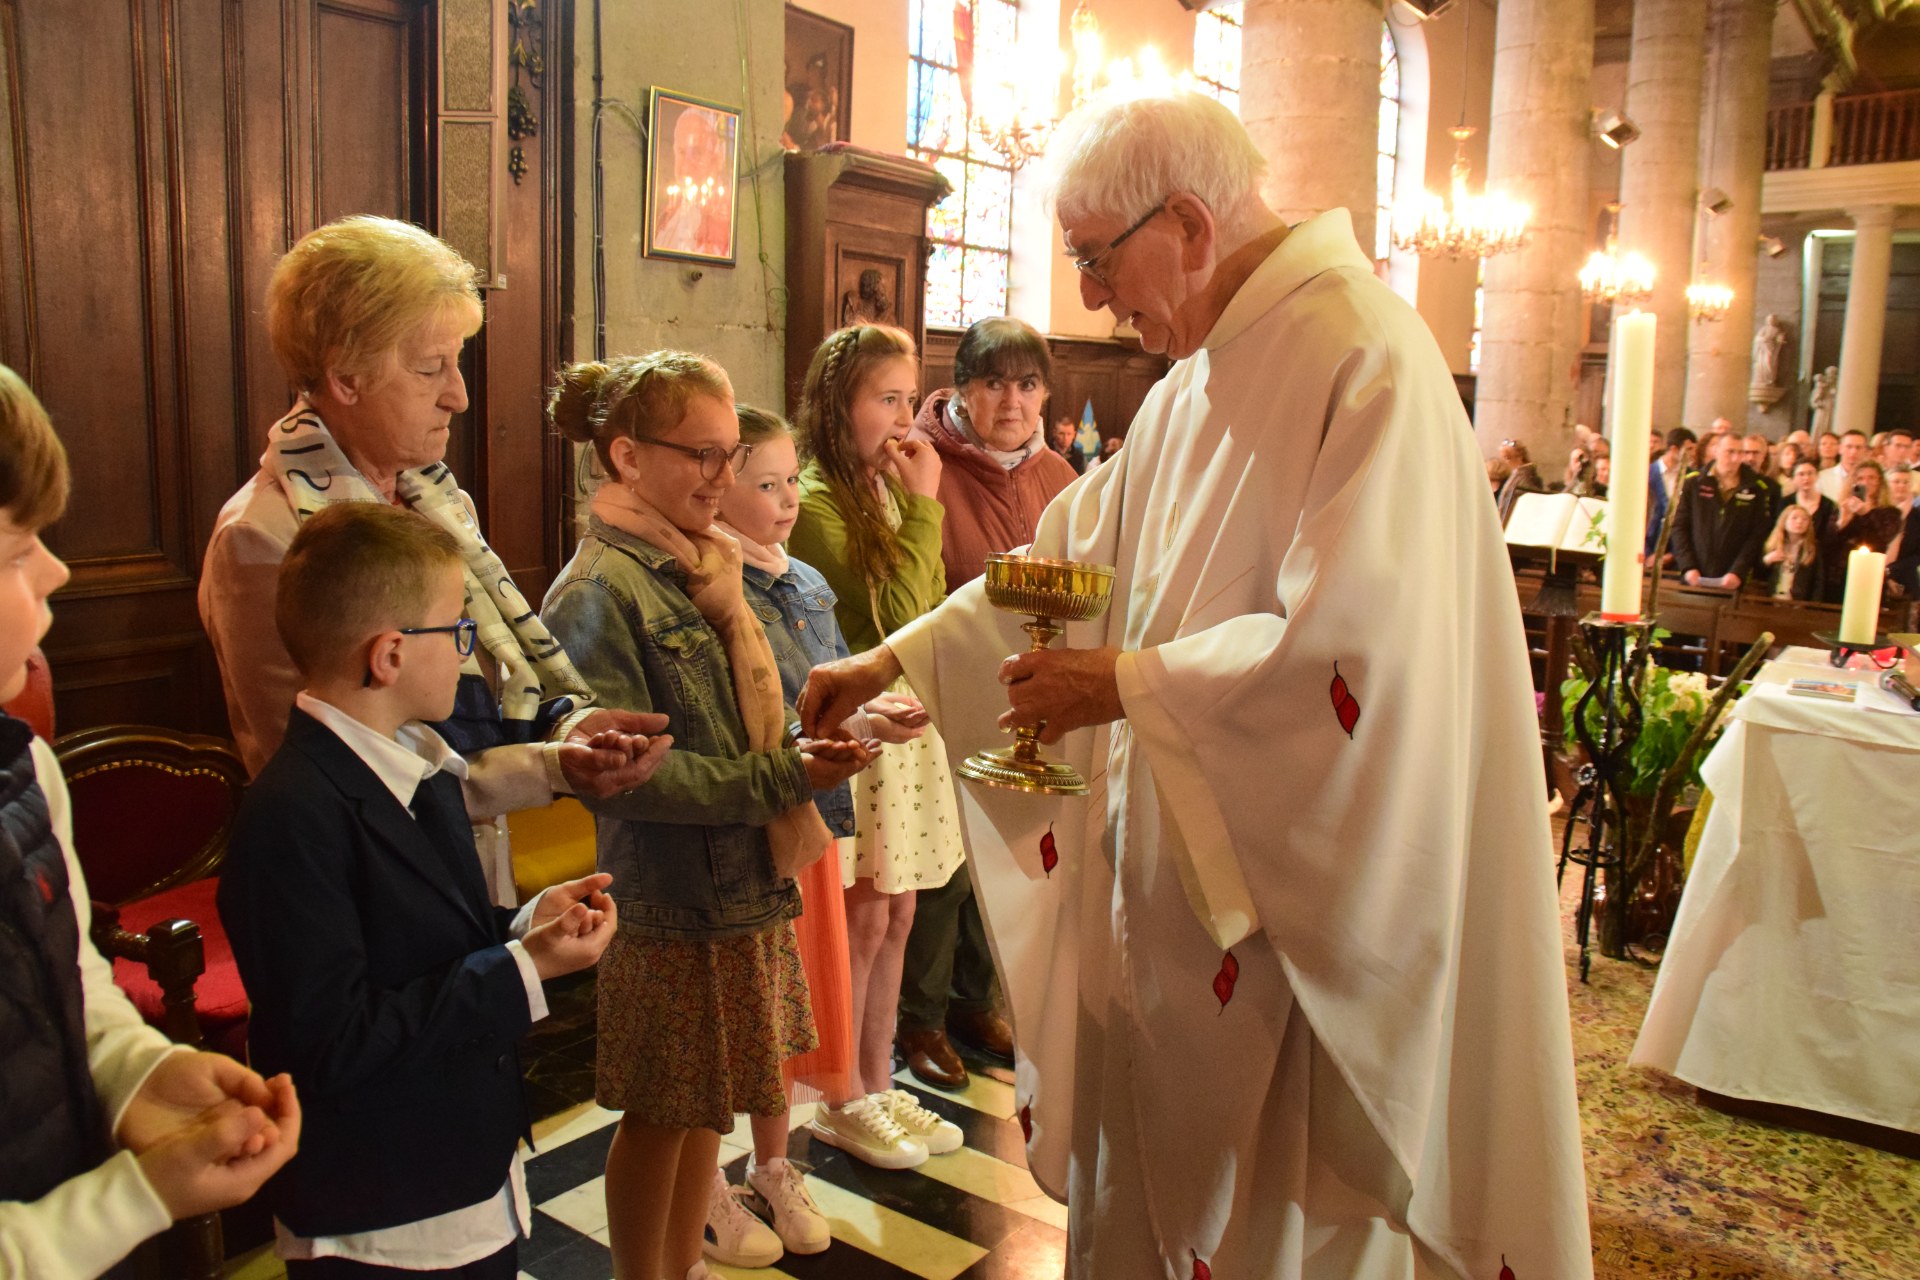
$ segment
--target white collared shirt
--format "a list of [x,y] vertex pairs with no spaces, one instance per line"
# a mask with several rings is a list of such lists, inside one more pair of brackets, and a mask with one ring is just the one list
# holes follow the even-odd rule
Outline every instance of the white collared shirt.
[[[491,1256],[523,1237],[530,1236],[531,1220],[522,1153],[516,1149],[505,1184],[488,1200],[420,1221],[372,1231],[331,1237],[303,1238],[294,1235],[275,1218],[275,1254],[282,1259],[307,1260],[334,1256],[373,1265],[412,1270],[452,1270]],[[444,770],[464,780],[467,763],[432,729],[415,721],[404,724],[391,739],[335,707],[303,692],[296,695],[296,706],[333,732],[359,758],[407,810],[420,783]],[[506,945],[521,973],[532,1021],[547,1017],[548,1009],[535,966],[518,939],[527,931],[539,897],[521,907],[509,928],[514,937]]]

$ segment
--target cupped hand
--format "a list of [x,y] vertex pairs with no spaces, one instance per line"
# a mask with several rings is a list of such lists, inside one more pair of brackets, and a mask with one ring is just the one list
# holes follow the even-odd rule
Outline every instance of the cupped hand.
[[797,743],[811,788],[816,791],[829,789],[850,778],[870,764],[880,751],[880,743],[873,740],[863,742],[835,739],[803,738]]
[[1052,744],[1071,730],[1124,718],[1125,713],[1117,689],[1116,667],[1119,649],[1105,646],[1097,649],[1051,649],[1012,655],[1001,664],[1000,679],[1007,686],[1010,709],[998,718],[1002,729],[1038,727],[1040,742]]
[[301,1127],[301,1113],[291,1078],[283,1074],[264,1082],[267,1098],[265,1106],[248,1105],[230,1097],[208,1108],[140,1153],[138,1158],[143,1174],[175,1220],[227,1208],[247,1200],[297,1152]]
[[617,927],[617,910],[611,899],[602,894],[605,904],[596,908],[578,900],[555,916],[530,929],[521,941],[542,982],[584,969],[596,963],[612,939]]
[[541,894],[529,922],[529,927],[536,927],[556,918],[563,914],[576,903],[583,903],[592,910],[603,911],[611,909],[612,900],[605,892],[614,879],[608,873],[596,873],[550,887]]
[[[267,1108],[274,1099],[267,1082],[253,1070],[222,1054],[200,1051],[177,1050],[161,1060],[127,1104],[114,1134],[118,1144],[139,1154],[198,1119],[204,1112],[231,1098],[244,1106]],[[270,1133],[259,1141],[256,1150],[272,1138]]]
[[672,746],[672,737],[666,734],[667,716],[600,707],[592,711],[572,727],[560,748],[560,767],[575,795],[604,800],[644,785],[655,772]]

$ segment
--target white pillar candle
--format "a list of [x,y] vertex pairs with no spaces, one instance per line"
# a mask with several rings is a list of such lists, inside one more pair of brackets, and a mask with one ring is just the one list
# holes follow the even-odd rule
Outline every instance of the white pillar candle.
[[1604,565],[1601,614],[1608,619],[1622,621],[1637,619],[1641,608],[1654,369],[1655,315],[1635,310],[1614,319],[1609,347],[1610,420],[1607,434],[1611,448],[1611,473],[1608,491],[1607,552]]
[[1839,636],[1842,643],[1853,645],[1870,645],[1877,636],[1886,558],[1884,554],[1860,546],[1850,553]]

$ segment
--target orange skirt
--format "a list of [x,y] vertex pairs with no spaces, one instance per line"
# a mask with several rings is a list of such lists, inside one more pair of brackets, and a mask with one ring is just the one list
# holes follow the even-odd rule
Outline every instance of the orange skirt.
[[801,871],[797,877],[802,899],[802,914],[793,922],[806,978],[819,1047],[784,1061],[782,1072],[790,1105],[819,1101],[837,1105],[849,1101],[861,1092],[854,1084],[855,1047],[852,1020],[852,983],[839,851],[836,847]]

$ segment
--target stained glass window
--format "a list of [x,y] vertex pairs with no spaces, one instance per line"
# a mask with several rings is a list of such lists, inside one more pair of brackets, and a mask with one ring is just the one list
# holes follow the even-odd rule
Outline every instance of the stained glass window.
[[1242,2],[1217,5],[1196,15],[1193,70],[1199,88],[1238,114],[1242,48]]
[[1391,250],[1391,224],[1400,111],[1400,69],[1398,55],[1389,24],[1383,21],[1380,46],[1381,59],[1376,172],[1375,262],[1385,262]]
[[1008,66],[1016,59],[1018,0],[909,0],[909,154],[938,168],[954,187],[951,194],[929,211],[927,227],[933,250],[927,269],[926,323],[931,326],[965,327],[975,320],[1006,313],[1011,246],[1012,172],[1004,160],[969,129],[971,68]]

